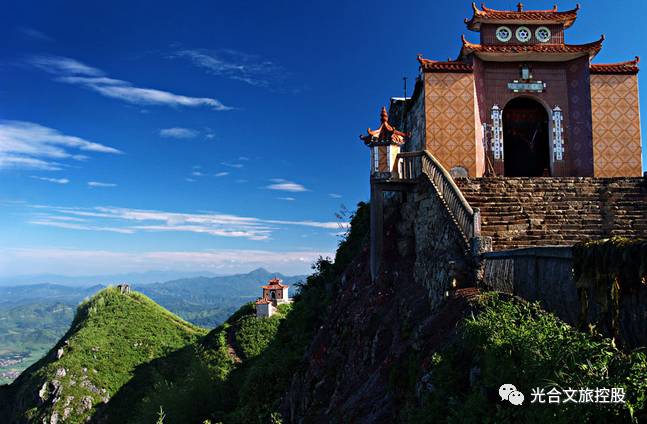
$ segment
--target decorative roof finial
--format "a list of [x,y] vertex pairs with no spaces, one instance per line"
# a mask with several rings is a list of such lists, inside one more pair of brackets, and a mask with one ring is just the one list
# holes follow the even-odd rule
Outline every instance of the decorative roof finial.
[[522,12],[523,10],[523,5],[524,7],[523,3],[519,2],[517,5],[518,12]]
[[388,122],[388,114],[386,109],[384,105],[381,110],[381,123],[385,123]]

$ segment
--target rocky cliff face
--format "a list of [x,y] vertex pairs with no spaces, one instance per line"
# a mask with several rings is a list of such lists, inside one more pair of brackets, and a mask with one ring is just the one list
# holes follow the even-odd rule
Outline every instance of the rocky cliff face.
[[455,274],[452,267],[447,264],[461,259],[462,255],[456,235],[445,222],[447,217],[422,193],[413,197],[402,206],[388,210],[385,225],[384,259],[379,277],[373,283],[370,278],[367,249],[347,268],[324,323],[317,333],[308,351],[306,367],[295,375],[283,403],[283,414],[289,422],[327,423],[332,422],[371,423],[396,421],[413,387],[417,384],[426,363],[440,342],[448,336],[468,309],[465,291],[451,295],[449,302],[444,302]]

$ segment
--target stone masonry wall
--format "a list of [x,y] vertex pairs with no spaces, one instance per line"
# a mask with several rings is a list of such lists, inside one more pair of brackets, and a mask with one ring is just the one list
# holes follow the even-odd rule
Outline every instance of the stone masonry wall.
[[444,205],[437,196],[432,185],[423,178],[414,193],[410,193],[400,207],[401,220],[398,225],[398,248],[400,255],[409,257],[415,254],[415,262],[413,272],[415,282],[426,288],[432,309],[436,309],[445,298],[446,292],[452,288],[452,284],[455,279],[458,287],[466,286],[470,283],[471,275],[471,265],[466,244]]

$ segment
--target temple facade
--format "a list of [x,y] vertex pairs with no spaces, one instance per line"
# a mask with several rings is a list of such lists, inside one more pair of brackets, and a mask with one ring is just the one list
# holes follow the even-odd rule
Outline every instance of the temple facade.
[[485,176],[625,177],[642,175],[640,122],[637,75],[639,59],[613,64],[593,64],[593,60],[603,47],[604,35],[589,44],[566,44],[566,31],[576,22],[579,6],[571,10],[525,10],[521,3],[512,12],[473,6],[472,16],[464,21],[467,29],[480,34],[479,43],[473,43],[462,37],[460,52],[456,60],[440,61],[419,57],[420,72],[411,99],[392,99],[389,114],[392,124],[388,123],[385,110],[382,115],[382,128],[363,136],[364,142],[371,147],[373,172],[394,171],[396,152],[428,151],[454,176],[480,177]]

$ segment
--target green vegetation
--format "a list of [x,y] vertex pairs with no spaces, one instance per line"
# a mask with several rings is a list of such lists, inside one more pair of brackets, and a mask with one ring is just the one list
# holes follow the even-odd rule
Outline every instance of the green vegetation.
[[[480,313],[465,321],[452,343],[440,352],[434,355],[422,407],[414,407],[405,411],[403,422],[540,422],[568,423],[575,422],[597,422],[601,423],[637,421],[639,416],[644,419],[647,399],[647,360],[644,352],[623,353],[616,348],[612,340],[577,331],[552,315],[541,310],[538,304],[502,299],[494,293],[482,297],[478,305]],[[627,403],[550,404],[531,403],[533,389],[544,388],[546,393],[551,390],[624,387]],[[506,383],[514,384],[525,396],[524,406],[516,406],[500,401],[497,388]]]
[[[134,376],[137,366],[169,354],[190,344],[207,332],[182,320],[139,293],[122,294],[115,288],[107,288],[80,305],[70,329],[61,342],[46,356],[29,369],[11,386],[11,390],[18,399],[28,403],[25,410],[14,412],[34,421],[40,421],[46,415],[56,413],[60,417],[68,417],[65,422],[76,423],[84,422],[86,416],[90,416],[95,406],[106,401]],[[38,398],[42,399],[41,406],[36,402]],[[57,360],[57,352],[63,353]]]

